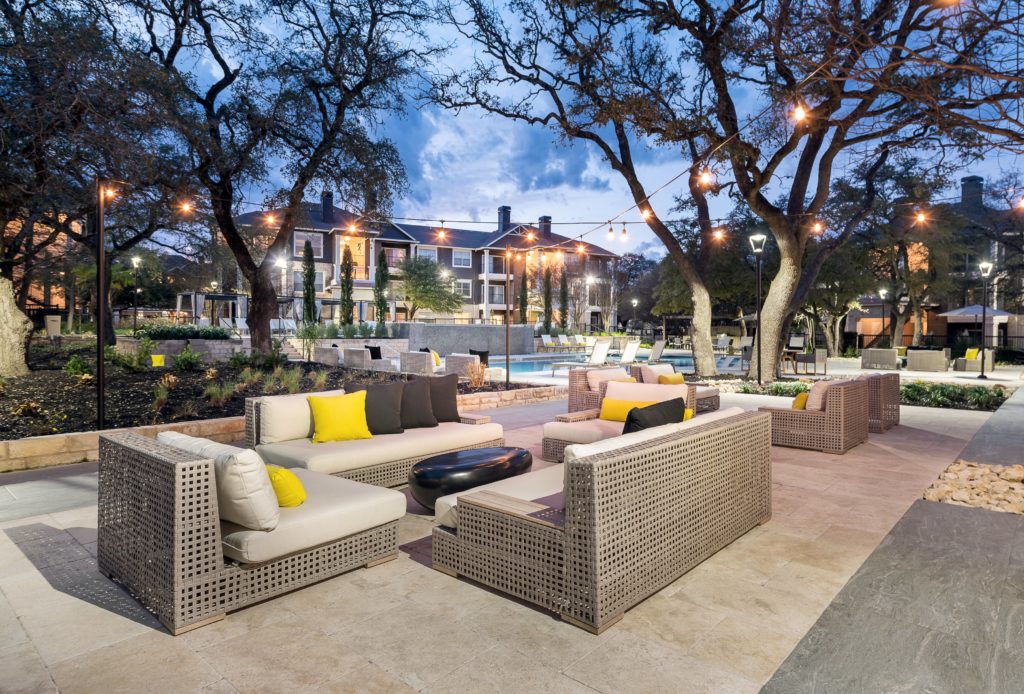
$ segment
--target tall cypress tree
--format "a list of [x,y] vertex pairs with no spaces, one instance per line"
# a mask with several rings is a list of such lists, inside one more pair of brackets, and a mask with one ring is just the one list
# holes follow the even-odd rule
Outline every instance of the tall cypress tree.
[[354,322],[353,317],[354,304],[353,297],[354,288],[353,279],[353,261],[350,247],[346,244],[344,248],[341,269],[340,302],[341,302],[341,319],[343,325],[350,325]]
[[523,271],[520,280],[519,303],[519,323],[525,325],[528,321],[528,278],[527,269],[524,264]]
[[553,310],[552,301],[552,280],[550,264],[545,266],[543,274],[543,330],[545,334],[550,334],[552,325]]
[[569,298],[567,274],[564,265],[560,273],[559,304],[560,308],[559,315],[559,325],[563,332],[568,330]]
[[315,284],[315,268],[313,251],[311,243],[308,239],[304,243],[302,266],[303,308],[303,321],[306,323],[312,323],[316,321],[315,308],[316,293]]
[[382,248],[378,256],[375,274],[373,291],[376,325],[374,333],[376,337],[387,337],[387,330],[385,321],[388,313],[388,288],[390,276],[386,253]]

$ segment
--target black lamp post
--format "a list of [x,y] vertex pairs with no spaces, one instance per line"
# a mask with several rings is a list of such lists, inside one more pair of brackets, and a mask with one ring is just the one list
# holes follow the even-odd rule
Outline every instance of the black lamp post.
[[980,373],[978,379],[985,380],[988,378],[985,372],[985,366],[987,334],[987,314],[988,286],[989,278],[993,269],[993,263],[986,261],[979,264],[979,268],[983,281],[982,323],[981,350],[980,356],[981,358]]
[[636,329],[637,319],[637,309],[639,300],[635,298],[631,300],[631,304],[633,309],[634,331]]
[[760,386],[762,383],[762,348],[760,316],[762,301],[762,258],[767,238],[766,234],[758,233],[749,237],[750,244],[756,259],[757,287],[757,308],[756,312],[757,328],[756,336],[757,352],[757,381]]
[[886,327],[886,304],[885,300],[887,295],[887,289],[881,288],[879,291],[879,296],[881,300],[881,332],[888,337],[888,331]]
[[97,430],[105,429],[105,341],[106,319],[104,301],[104,291],[107,273],[105,249],[105,198],[113,192],[104,185],[104,181],[97,177],[95,181],[96,207],[96,262],[97,266],[96,283],[96,309],[95,324],[97,340],[96,359]]
[[141,257],[135,256],[131,259],[133,270],[133,335],[137,333],[138,305],[139,287],[139,268],[141,264]]

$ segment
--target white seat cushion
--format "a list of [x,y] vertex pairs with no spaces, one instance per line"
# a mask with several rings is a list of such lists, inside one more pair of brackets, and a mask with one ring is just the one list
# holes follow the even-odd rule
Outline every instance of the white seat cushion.
[[459,497],[482,490],[487,490],[523,500],[532,500],[549,496],[561,492],[564,487],[564,465],[558,464],[552,466],[442,497],[435,502],[435,521],[445,527],[456,528],[458,523],[457,502]]
[[684,384],[661,384],[617,382],[610,382],[604,397],[615,400],[623,400],[637,402],[662,402],[676,398],[681,398],[685,401],[688,391],[688,386]]
[[[307,394],[295,394],[293,395],[267,396],[260,398],[260,440],[256,443],[272,443],[312,437],[314,428],[312,415],[307,398]],[[343,389],[316,393],[317,397],[344,394]]]
[[546,422],[543,427],[543,438],[556,439],[576,443],[590,443],[621,434],[623,429],[623,422],[595,419],[576,422]]
[[624,368],[618,367],[611,367],[613,368],[593,369],[588,370],[586,375],[588,386],[591,391],[598,391],[602,382],[606,381],[624,379],[629,378],[629,374]]
[[400,434],[378,435],[368,439],[319,443],[314,443],[308,438],[258,445],[256,450],[268,463],[290,468],[300,467],[327,474],[335,474],[379,464],[417,457],[423,457],[501,439],[504,433],[501,425],[494,423],[475,425],[444,421],[436,427],[409,429]]
[[696,393],[697,399],[701,399],[719,396],[720,392],[717,388],[706,386],[697,386]]
[[214,467],[219,518],[259,532],[273,530],[279,523],[279,506],[265,465],[258,452],[170,431],[157,434],[158,441],[214,460]]
[[710,414],[702,415],[683,422],[664,425],[610,438],[587,444],[573,444],[565,448],[564,459],[567,462],[594,455],[614,451],[621,448],[634,445],[663,436],[683,431],[729,417],[744,413],[743,407],[733,407]]
[[402,492],[299,469],[294,471],[307,491],[307,500],[300,506],[280,509],[280,521],[273,531],[255,531],[227,522],[221,523],[223,551],[225,555],[240,562],[251,563],[265,562],[349,536],[402,518],[406,511],[406,498]]
[[668,362],[664,364],[645,365],[640,367],[641,377],[641,383],[657,384],[659,375],[671,375],[675,373],[674,366]]

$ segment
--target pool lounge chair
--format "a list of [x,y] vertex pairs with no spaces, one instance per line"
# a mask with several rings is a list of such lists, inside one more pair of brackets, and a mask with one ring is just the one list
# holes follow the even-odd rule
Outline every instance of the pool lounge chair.
[[640,347],[640,340],[634,340],[626,343],[626,344],[617,363],[620,365],[624,366],[632,364],[636,362],[636,357]]
[[574,352],[579,351],[578,346],[571,341],[567,335],[563,334],[558,334],[558,345],[564,349],[569,352]]
[[586,358],[582,360],[559,362],[553,362],[551,365],[552,377],[558,368],[568,368],[590,366],[604,366],[607,362],[607,356],[612,343],[611,338],[602,338],[596,341],[593,348]]
[[656,340],[653,344],[646,363],[653,364],[660,361],[666,345],[666,340]]
[[540,336],[541,338],[542,344],[538,351],[561,351],[560,346],[554,343],[551,336],[546,334],[544,334]]
[[721,335],[717,338],[712,350],[718,353],[727,353],[731,344],[731,337],[727,335]]

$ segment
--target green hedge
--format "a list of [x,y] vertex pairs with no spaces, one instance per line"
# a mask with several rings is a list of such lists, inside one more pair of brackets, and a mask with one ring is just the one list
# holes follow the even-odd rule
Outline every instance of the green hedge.
[[1001,385],[991,387],[980,385],[971,385],[935,382],[916,381],[901,385],[901,404],[930,407],[991,411],[997,409],[1012,393]]
[[200,327],[192,325],[145,325],[140,328],[139,334],[148,337],[152,340],[176,340],[193,339],[216,340],[226,340],[231,338],[231,334],[225,329],[218,327]]

